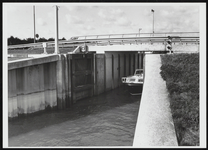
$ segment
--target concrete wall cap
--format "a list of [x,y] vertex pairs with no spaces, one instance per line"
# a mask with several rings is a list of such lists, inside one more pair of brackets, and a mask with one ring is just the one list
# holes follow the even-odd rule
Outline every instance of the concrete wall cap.
[[8,62],[8,70],[16,69],[17,68],[21,68],[29,66],[41,64],[46,63],[53,62],[58,60],[58,55],[51,55],[53,56],[48,56],[37,58],[35,58],[19,60]]

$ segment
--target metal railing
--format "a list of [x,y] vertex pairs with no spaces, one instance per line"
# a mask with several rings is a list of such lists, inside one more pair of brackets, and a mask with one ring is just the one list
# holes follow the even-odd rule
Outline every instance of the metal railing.
[[[174,37],[172,42],[178,42],[195,43],[199,43],[199,32],[168,32],[164,33],[154,33],[154,36],[153,33],[141,33],[117,34],[111,34],[95,35],[91,35],[77,36],[73,37],[69,40],[60,40],[59,43],[59,47],[78,46],[85,44],[90,45],[107,45],[107,44],[111,45],[118,44],[137,43],[150,43],[148,42],[155,43],[164,43],[167,39],[168,36]],[[47,43],[48,48],[49,47],[54,47],[55,45],[54,41],[51,41],[47,42],[42,42],[26,44],[10,45],[9,44],[8,49],[23,48],[41,48],[43,47],[43,43]]]
[[164,37],[171,36],[188,37],[199,37],[199,32],[167,32],[163,33],[135,33],[119,34],[108,34],[96,35],[92,35],[76,36],[70,38],[73,40],[82,40],[93,39],[97,39],[110,38],[108,39],[115,38],[129,38],[146,37]]

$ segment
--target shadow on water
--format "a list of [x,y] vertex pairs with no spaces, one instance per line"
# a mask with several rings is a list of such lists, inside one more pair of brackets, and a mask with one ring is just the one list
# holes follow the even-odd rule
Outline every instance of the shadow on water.
[[128,92],[126,87],[123,86],[118,88],[99,95],[77,101],[73,106],[64,110],[56,110],[33,114],[27,116],[21,117],[16,118],[9,121],[8,127],[9,131],[9,138],[13,136],[14,136],[35,130],[47,127],[53,125],[61,123],[66,121],[80,119],[78,118],[85,117],[95,114],[104,112],[114,108],[123,106],[127,104],[134,103],[140,101],[141,97],[140,95],[138,96],[131,96]]

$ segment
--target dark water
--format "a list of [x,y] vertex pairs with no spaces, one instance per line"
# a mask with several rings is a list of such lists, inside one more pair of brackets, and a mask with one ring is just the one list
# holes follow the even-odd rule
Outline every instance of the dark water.
[[9,146],[132,146],[137,119],[141,96],[131,96],[125,87],[121,87],[116,89],[100,95],[93,97],[77,101],[72,107],[65,110],[53,111],[47,112],[40,114],[33,115],[28,117],[23,117],[9,121]]

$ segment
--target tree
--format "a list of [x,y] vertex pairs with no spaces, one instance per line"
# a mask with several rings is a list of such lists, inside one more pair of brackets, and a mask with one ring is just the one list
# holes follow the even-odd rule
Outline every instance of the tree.
[[55,39],[53,38],[49,38],[48,41],[55,41]]
[[24,38],[22,41],[21,39],[21,44],[27,44],[27,42]]
[[8,39],[8,45],[13,45],[14,43],[14,37],[12,36],[11,35]]
[[39,38],[38,42],[46,42],[48,40],[44,38]]
[[26,39],[27,43],[33,43],[34,42],[34,38],[28,38]]

